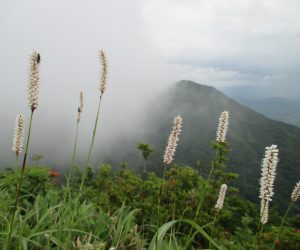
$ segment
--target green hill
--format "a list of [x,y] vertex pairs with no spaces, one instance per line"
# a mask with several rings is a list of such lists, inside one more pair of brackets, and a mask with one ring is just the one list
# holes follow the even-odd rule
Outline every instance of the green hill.
[[159,97],[149,106],[148,117],[146,123],[148,129],[142,140],[154,146],[156,152],[149,161],[149,167],[158,172],[162,172],[162,159],[158,156],[163,154],[173,122],[173,118],[177,115],[181,115],[184,123],[174,162],[180,164],[184,164],[196,167],[196,163],[200,158],[203,162],[203,171],[207,173],[209,169],[209,163],[212,158],[213,151],[210,147],[210,143],[215,137],[219,114],[226,109],[230,112],[230,121],[227,139],[232,150],[229,154],[228,170],[239,174],[238,180],[231,184],[238,186],[242,195],[253,201],[258,201],[259,180],[261,172],[261,160],[263,156],[265,147],[274,144],[278,145],[280,161],[275,182],[275,203],[282,207],[289,201],[291,192],[295,184],[300,178],[300,139],[300,128],[270,119],[238,103],[214,88],[188,81],[181,81]]

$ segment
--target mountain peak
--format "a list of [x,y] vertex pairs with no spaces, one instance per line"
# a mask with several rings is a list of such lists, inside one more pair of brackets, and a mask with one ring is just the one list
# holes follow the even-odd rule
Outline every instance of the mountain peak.
[[176,87],[179,88],[184,88],[193,89],[197,91],[217,91],[214,87],[207,85],[202,84],[194,82],[195,81],[186,80],[183,80],[176,82]]

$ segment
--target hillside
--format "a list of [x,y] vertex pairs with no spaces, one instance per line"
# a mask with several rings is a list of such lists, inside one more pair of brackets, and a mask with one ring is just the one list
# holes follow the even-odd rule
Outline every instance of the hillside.
[[295,100],[286,98],[276,97],[269,98],[263,99],[257,99],[238,97],[233,98],[243,104],[265,115],[270,118],[277,120],[283,121],[290,124],[300,127],[300,100]]
[[288,201],[291,192],[295,184],[300,178],[300,158],[298,154],[300,151],[300,129],[291,125],[269,119],[262,115],[240,104],[212,87],[207,86],[188,81],[181,81],[162,95],[151,105],[149,105],[148,118],[146,122],[148,128],[150,128],[142,138],[146,142],[154,146],[156,152],[149,160],[149,166],[154,170],[161,172],[162,168],[161,159],[158,155],[162,155],[164,151],[174,116],[180,114],[183,118],[184,124],[174,163],[183,164],[195,167],[196,163],[199,159],[203,160],[203,171],[207,172],[209,163],[212,158],[213,151],[210,147],[210,142],[214,140],[219,114],[224,110],[230,111],[230,122],[228,134],[228,141],[232,150],[229,155],[228,170],[239,174],[238,180],[231,184],[239,186],[242,195],[252,200],[256,201],[258,198],[259,181],[261,170],[260,166],[265,147],[274,144],[278,144],[280,161],[275,182],[275,195],[274,200],[281,206]]

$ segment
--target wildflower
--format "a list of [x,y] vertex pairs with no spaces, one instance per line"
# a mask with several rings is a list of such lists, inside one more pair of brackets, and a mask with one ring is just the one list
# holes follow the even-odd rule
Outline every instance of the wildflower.
[[99,58],[101,62],[102,68],[101,77],[100,75],[100,80],[99,89],[101,93],[101,97],[102,96],[106,89],[107,72],[107,63],[106,56],[103,50],[100,50]]
[[28,96],[29,108],[30,106],[32,113],[38,106],[39,84],[39,68],[41,57],[40,59],[40,54],[35,51],[33,51],[30,57],[30,74],[28,88]]
[[81,114],[83,111],[83,107],[84,101],[83,92],[81,89],[79,97],[80,100],[77,114],[77,120],[78,124],[80,122],[80,118]]
[[218,199],[216,204],[215,207],[217,210],[218,213],[222,208],[224,203],[224,201],[227,189],[227,185],[226,184],[222,184],[220,190]]
[[227,111],[223,111],[220,116],[219,118],[219,122],[216,134],[216,141],[224,143],[226,139],[226,135],[228,127],[229,121],[229,112]]
[[174,155],[176,150],[177,144],[178,139],[179,141],[179,135],[181,131],[182,123],[182,119],[180,116],[176,116],[174,120],[174,126],[168,140],[168,144],[166,148],[163,161],[164,165],[170,164],[173,160]]
[[267,216],[268,210],[269,202],[272,201],[272,197],[274,194],[273,190],[273,186],[276,174],[276,168],[279,160],[278,159],[278,150],[276,145],[271,145],[270,147],[266,147],[265,154],[262,163],[262,172],[260,182],[260,193],[259,197],[261,198],[261,212],[260,210],[261,217],[261,221],[264,225],[268,220],[268,214]]
[[50,169],[49,172],[49,176],[53,178],[59,177],[60,175],[59,171],[52,169]]
[[16,153],[17,157],[20,154],[23,148],[23,141],[24,131],[25,119],[23,115],[22,114],[18,114],[16,119],[15,130],[14,134],[12,150]]
[[296,185],[292,193],[291,198],[292,201],[295,202],[299,199],[300,195],[300,180]]

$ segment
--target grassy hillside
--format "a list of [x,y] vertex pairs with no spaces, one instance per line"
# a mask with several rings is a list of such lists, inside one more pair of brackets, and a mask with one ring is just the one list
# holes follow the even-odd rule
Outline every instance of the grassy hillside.
[[[269,119],[229,98],[214,88],[188,81],[180,81],[166,93],[160,96],[153,105],[149,106],[150,112],[149,119],[147,123],[150,128],[143,139],[155,147],[157,155],[162,155],[166,145],[167,138],[172,122],[173,117],[178,114],[182,116],[184,123],[181,137],[175,159],[175,163],[185,164],[196,167],[196,163],[200,158],[203,162],[203,171],[207,173],[209,161],[211,160],[213,151],[209,146],[210,142],[214,139],[219,115],[224,110],[230,111],[230,121],[228,135],[228,141],[232,150],[229,155],[228,170],[239,174],[239,177],[235,184],[239,187],[242,195],[254,201],[258,200],[258,193],[261,164],[261,160],[265,147],[274,144],[278,144],[280,161],[278,169],[278,173],[275,182],[275,196],[274,200],[281,206],[288,201],[292,189],[300,175],[300,157],[297,155],[300,150],[300,129],[291,125]],[[161,172],[161,158],[153,156],[150,164],[151,168]]]

